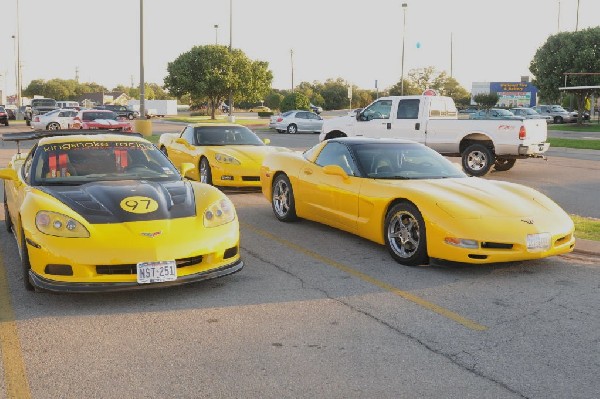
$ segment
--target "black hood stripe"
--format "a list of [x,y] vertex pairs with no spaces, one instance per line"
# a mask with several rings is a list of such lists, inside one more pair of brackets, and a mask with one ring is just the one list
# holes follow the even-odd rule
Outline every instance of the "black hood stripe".
[[[36,188],[54,197],[72,209],[84,218],[89,224],[101,224],[172,219],[195,216],[196,212],[195,200],[191,184],[184,180],[163,182],[127,180],[123,181],[103,181],[87,183],[79,186],[41,186]],[[122,200],[130,198],[146,198],[150,201],[142,200],[138,206],[144,206],[148,203],[155,201],[157,205],[156,210],[143,213],[138,213],[131,211],[121,205]],[[131,203],[132,208],[138,204]]]

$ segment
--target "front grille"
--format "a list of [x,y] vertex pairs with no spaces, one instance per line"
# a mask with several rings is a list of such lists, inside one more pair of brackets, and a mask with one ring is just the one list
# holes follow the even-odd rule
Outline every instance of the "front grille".
[[[99,275],[126,275],[137,274],[137,264],[122,264],[120,265],[96,265],[96,273]],[[201,255],[193,257],[178,259],[176,261],[176,265],[178,269],[180,268],[197,265],[202,262],[203,257]]]
[[242,181],[260,181],[260,177],[258,176],[242,176]]

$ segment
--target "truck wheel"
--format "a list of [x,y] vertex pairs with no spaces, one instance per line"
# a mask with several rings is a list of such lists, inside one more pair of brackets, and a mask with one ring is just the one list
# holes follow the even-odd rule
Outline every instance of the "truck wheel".
[[32,284],[29,277],[31,268],[27,247],[27,243],[25,237],[22,225],[21,223],[21,237],[20,235],[21,240],[20,255],[21,260],[22,272],[24,287],[27,291],[35,291],[35,287]]
[[497,158],[494,164],[494,169],[497,171],[507,171],[512,168],[515,164],[516,163],[516,159],[499,158]]
[[26,126],[31,126],[31,122],[28,118],[26,121]]
[[466,148],[462,155],[462,165],[465,172],[472,176],[482,176],[488,173],[490,169],[495,163],[495,157],[492,151],[484,145],[480,144],[472,144]]
[[130,113],[130,114],[127,115],[127,119],[132,120],[134,119],[134,115]]

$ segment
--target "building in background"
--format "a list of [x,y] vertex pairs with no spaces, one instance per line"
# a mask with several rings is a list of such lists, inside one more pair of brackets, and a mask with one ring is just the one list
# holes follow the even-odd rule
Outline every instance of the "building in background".
[[523,107],[532,107],[537,105],[538,89],[526,80],[521,82],[473,82],[471,94],[472,93],[471,104],[474,105],[473,97],[478,94],[483,93],[497,93],[499,97],[498,103],[495,105],[502,108]]

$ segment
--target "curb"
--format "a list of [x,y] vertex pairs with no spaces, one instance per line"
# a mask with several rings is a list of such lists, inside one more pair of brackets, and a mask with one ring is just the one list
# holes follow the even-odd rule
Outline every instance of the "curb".
[[576,253],[589,255],[593,255],[600,256],[600,241],[588,240],[584,239],[576,238],[575,246],[573,252]]

